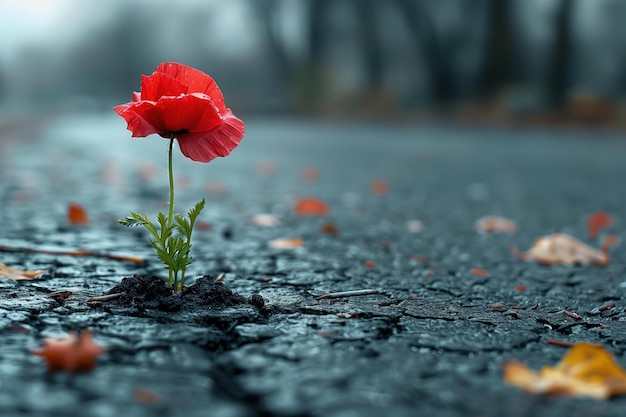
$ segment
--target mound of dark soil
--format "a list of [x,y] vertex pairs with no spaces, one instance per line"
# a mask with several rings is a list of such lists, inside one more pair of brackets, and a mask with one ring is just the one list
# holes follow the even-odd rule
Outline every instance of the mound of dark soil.
[[256,294],[249,298],[234,292],[222,283],[216,283],[215,278],[209,275],[205,275],[179,293],[174,292],[162,279],[152,276],[143,277],[138,274],[131,277],[126,277],[120,283],[109,290],[107,294],[122,294],[113,302],[122,306],[137,308],[141,310],[153,309],[168,312],[173,312],[183,310],[192,310],[200,307],[204,310],[216,310],[248,304],[253,306],[260,310],[264,308],[264,301],[262,297]]

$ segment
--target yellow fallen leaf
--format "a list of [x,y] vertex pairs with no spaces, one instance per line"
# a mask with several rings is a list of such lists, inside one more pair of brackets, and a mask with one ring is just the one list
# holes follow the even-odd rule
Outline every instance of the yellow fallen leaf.
[[584,264],[607,265],[610,259],[608,253],[608,248],[617,243],[617,239],[611,236],[607,237],[600,249],[596,249],[569,235],[562,233],[555,233],[553,234],[536,239],[532,246],[528,252],[519,252],[515,245],[511,245],[511,249],[515,256],[523,260],[531,260],[545,264],[563,264],[567,265]]
[[626,372],[614,360],[610,353],[600,345],[582,342],[574,345],[557,365],[556,367],[543,367],[539,372],[531,370],[521,363],[514,361],[506,361],[503,366],[503,378],[509,385],[516,386],[529,393],[538,394],[565,395],[603,399],[626,394]]
[[35,270],[31,271],[25,270],[21,270],[8,266],[4,264],[0,263],[0,278],[5,278],[17,281],[26,280],[33,280],[38,278],[47,271],[43,270]]
[[512,220],[503,217],[495,216],[485,216],[476,221],[475,228],[478,232],[483,233],[503,232],[510,233],[514,233],[517,229],[517,224]]
[[303,240],[299,238],[294,238],[292,239],[276,239],[269,242],[269,246],[276,249],[291,249],[303,246]]

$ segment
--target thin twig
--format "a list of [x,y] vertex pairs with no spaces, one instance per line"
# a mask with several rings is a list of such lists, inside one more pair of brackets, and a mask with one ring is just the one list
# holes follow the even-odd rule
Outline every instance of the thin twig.
[[570,312],[565,310],[565,311],[562,312],[567,316],[576,320],[581,320],[582,318],[582,317],[575,313]]
[[100,257],[115,260],[139,263],[144,262],[143,258],[121,255],[110,254],[94,252],[85,249],[79,250],[61,251],[63,250],[51,250],[21,247],[9,247],[4,245],[0,245],[0,252],[9,252],[32,253],[39,253],[51,255],[72,256],[77,256]]
[[604,311],[606,311],[615,307],[616,303],[612,302],[611,303],[604,305],[600,307],[594,308],[590,313],[590,314],[595,315],[599,314]]
[[561,347],[573,347],[574,345],[574,343],[561,341],[552,339],[550,339],[546,340],[547,345],[548,344]]
[[97,302],[108,301],[113,300],[118,298],[124,294],[124,292],[120,293],[116,293],[99,296],[92,297],[87,300],[87,302]]
[[374,289],[366,289],[364,290],[356,290],[340,292],[333,293],[329,293],[316,297],[317,300],[324,299],[331,299],[345,297],[363,296],[368,295],[378,294],[380,290]]
[[56,292],[50,293],[49,292],[48,297],[55,298],[63,299],[67,298],[72,295],[72,292],[68,291],[60,291]]

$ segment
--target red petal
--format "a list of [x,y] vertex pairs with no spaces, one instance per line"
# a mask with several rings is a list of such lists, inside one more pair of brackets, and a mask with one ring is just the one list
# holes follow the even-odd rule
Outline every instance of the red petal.
[[162,115],[165,131],[173,134],[178,137],[188,133],[211,130],[221,123],[221,119],[214,106],[212,101],[207,97],[202,95],[183,95],[176,97],[163,97],[157,101],[156,105],[159,109]]
[[213,78],[203,72],[191,67],[175,62],[166,62],[161,64],[156,68],[155,73],[161,73],[169,76],[177,80],[188,87],[187,93],[202,93],[208,95],[213,101],[219,110],[219,114],[224,114],[227,110],[225,106],[223,96],[219,88]]
[[128,130],[132,132],[132,137],[145,137],[151,134],[158,133],[164,133],[164,124],[161,112],[156,106],[154,102],[139,101],[141,102],[128,103],[114,107],[114,111],[128,122]]
[[192,132],[188,134],[182,134],[177,136],[181,152],[187,157],[195,161],[202,162],[208,162],[217,157],[223,157],[229,155],[232,150],[239,144],[244,135],[244,123],[233,114],[230,109],[226,109],[226,114],[223,119],[221,124],[209,131],[205,132]]
[[156,101],[165,96],[178,96],[182,94],[186,94],[188,90],[188,87],[176,79],[166,74],[156,72],[149,76],[142,75],[141,94],[141,100]]

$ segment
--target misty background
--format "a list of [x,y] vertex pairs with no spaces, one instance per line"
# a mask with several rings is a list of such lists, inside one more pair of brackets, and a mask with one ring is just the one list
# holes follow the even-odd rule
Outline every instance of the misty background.
[[281,115],[313,115],[408,120],[440,116],[472,121],[564,123],[626,127],[626,1],[620,0],[187,0],[109,0],[105,2],[82,0],[0,0],[0,109],[7,113],[24,111],[109,110],[114,105],[130,101],[132,91],[140,90],[140,74],[150,74],[159,62],[176,61],[199,68],[214,77],[225,94],[227,104],[236,114]]

